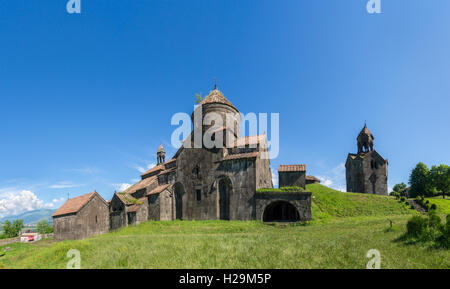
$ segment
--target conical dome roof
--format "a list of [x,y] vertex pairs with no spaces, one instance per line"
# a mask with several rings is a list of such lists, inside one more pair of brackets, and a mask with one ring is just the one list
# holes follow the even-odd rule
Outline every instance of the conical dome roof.
[[206,96],[200,104],[200,105],[212,103],[219,103],[227,105],[237,110],[235,106],[223,95],[221,91],[216,88],[210,92],[208,96]]
[[366,123],[363,128],[359,134],[360,135],[365,134],[369,136],[373,137],[372,132],[371,134],[370,130],[367,128]]

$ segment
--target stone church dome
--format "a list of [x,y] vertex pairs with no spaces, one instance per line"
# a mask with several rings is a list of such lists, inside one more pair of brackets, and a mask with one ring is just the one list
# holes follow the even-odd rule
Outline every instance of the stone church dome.
[[200,103],[199,105],[202,105],[216,103],[224,104],[231,107],[237,111],[236,107],[222,94],[222,92],[215,87],[215,89],[211,91],[210,91],[209,95],[204,98]]

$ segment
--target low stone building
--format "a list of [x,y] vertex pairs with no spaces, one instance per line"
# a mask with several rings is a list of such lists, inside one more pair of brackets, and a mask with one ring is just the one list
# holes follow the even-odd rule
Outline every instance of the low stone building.
[[295,165],[280,165],[278,169],[279,177],[279,186],[280,188],[285,187],[301,187],[305,188],[306,184],[306,165],[302,164],[299,164]]
[[53,215],[54,240],[77,239],[81,239],[108,232],[110,227],[110,223],[108,203],[96,192],[90,193],[67,200]]
[[374,137],[365,124],[357,138],[357,143],[358,151],[356,155],[349,152],[345,166],[346,168],[346,174],[347,192],[353,192],[386,195],[388,194],[387,180],[388,178],[388,161],[382,157],[379,153],[374,150]]
[[313,176],[309,176],[311,175],[307,176],[306,177],[306,185],[311,184],[319,184],[322,182],[319,179]]

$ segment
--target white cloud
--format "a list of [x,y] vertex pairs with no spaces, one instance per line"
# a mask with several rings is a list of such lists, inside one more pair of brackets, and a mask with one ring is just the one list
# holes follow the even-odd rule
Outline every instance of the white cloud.
[[3,193],[0,200],[0,216],[4,216],[15,215],[28,211],[45,208],[53,208],[57,202],[46,203],[38,198],[34,193],[28,190],[23,190],[19,192],[15,192]]
[[132,184],[126,183],[122,183],[118,184],[114,184],[115,190],[119,192],[123,192],[124,191],[130,187],[132,186]]
[[319,175],[315,176],[322,182],[320,183],[333,189],[345,192],[346,191],[346,187],[345,185],[346,181],[345,176],[345,165],[344,163],[340,163],[340,164],[327,172],[323,175]]
[[80,184],[76,184],[69,182],[60,182],[49,186],[49,188],[56,189],[61,189],[77,187],[84,186]]
[[272,182],[274,187],[278,187],[279,183],[278,176],[277,170],[276,172],[274,169],[271,169],[272,178]]
[[151,163],[144,166],[135,165],[134,168],[138,170],[140,173],[144,173],[152,168],[156,166],[156,164],[155,163]]

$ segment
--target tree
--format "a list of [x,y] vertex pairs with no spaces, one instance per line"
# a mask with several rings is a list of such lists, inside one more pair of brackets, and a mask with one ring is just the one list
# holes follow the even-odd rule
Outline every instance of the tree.
[[410,197],[415,197],[420,196],[427,195],[431,192],[433,188],[431,184],[430,172],[427,166],[423,162],[419,162],[416,166],[411,172],[409,180],[409,184],[411,185],[410,193]]
[[195,102],[196,104],[200,104],[203,100],[202,94],[197,93],[196,95],[195,93]]
[[430,176],[433,184],[436,189],[442,193],[443,198],[445,198],[445,194],[450,192],[450,167],[446,165],[442,164],[438,166],[434,165],[433,165],[430,171]]
[[53,232],[53,228],[49,223],[47,220],[41,220],[37,225],[37,230],[39,234],[48,234]]
[[405,190],[403,189],[406,189],[407,185],[406,184],[402,182],[402,183],[394,185],[393,190],[393,191],[401,193]]
[[9,220],[6,220],[3,225],[3,227],[4,235],[8,238],[13,238],[19,236],[20,232],[23,227],[23,220],[15,220],[11,223]]

